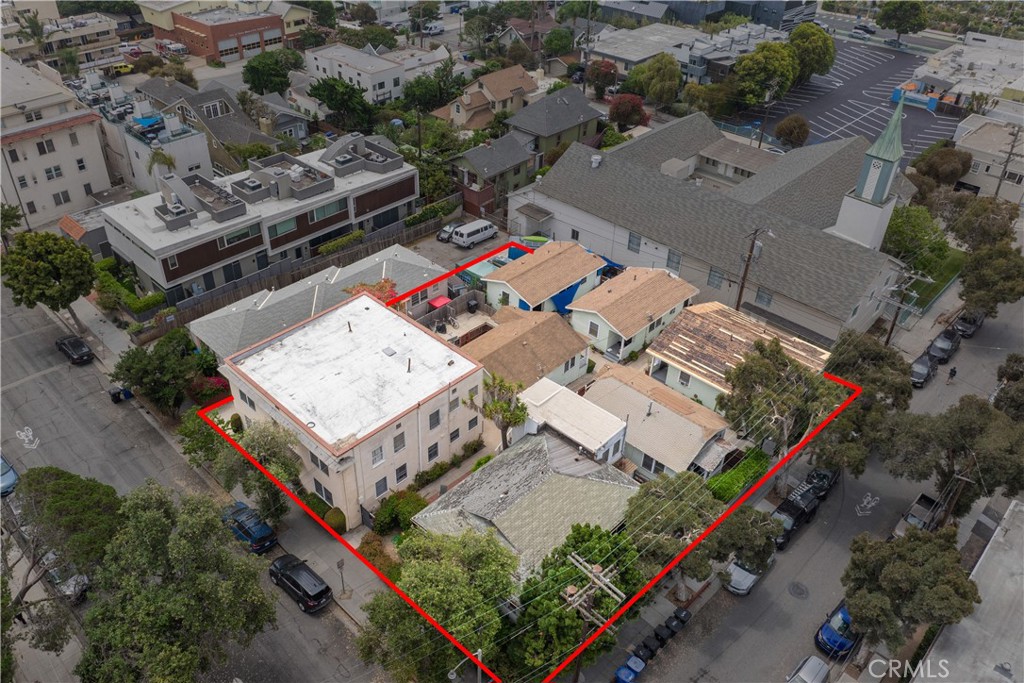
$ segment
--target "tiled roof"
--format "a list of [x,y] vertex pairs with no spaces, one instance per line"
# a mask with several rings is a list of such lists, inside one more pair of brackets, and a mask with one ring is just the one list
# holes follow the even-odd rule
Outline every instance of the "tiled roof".
[[529,152],[512,136],[506,135],[496,140],[487,142],[464,152],[463,157],[483,178],[489,179],[528,161],[530,157]]
[[167,77],[155,77],[144,81],[136,87],[136,91],[143,93],[163,106],[169,105],[193,95],[198,91],[175,80]]
[[606,281],[567,306],[568,310],[592,312],[602,317],[624,338],[630,338],[652,322],[697,294],[699,290],[694,286],[662,269],[632,267],[627,269],[621,274]]
[[[522,90],[525,95],[537,90],[538,86],[535,79],[519,64],[481,76],[478,80],[483,83],[493,96],[499,101],[511,98],[516,90]],[[471,83],[465,88],[476,88],[475,83]]]
[[664,162],[673,159],[685,160],[696,155],[703,149],[724,138],[721,132],[707,116],[701,113],[696,113],[674,121],[662,127],[654,134],[642,135],[618,146],[608,153],[615,158],[650,169],[659,170]]
[[550,242],[538,248],[531,254],[527,254],[500,268],[482,279],[486,282],[504,282],[531,306],[535,306],[605,266],[605,261],[598,256],[590,253],[574,242]]
[[769,341],[777,337],[788,356],[819,374],[830,355],[828,351],[730,308],[719,302],[709,302],[685,308],[648,348],[647,353],[725,392],[731,391],[731,387],[725,380],[725,374],[743,360],[744,354],[752,353],[755,340]]
[[558,134],[579,125],[600,117],[601,112],[592,107],[581,89],[574,87],[567,87],[548,95],[524,108],[508,119],[506,123],[510,128],[521,129],[542,137]]
[[522,384],[525,388],[560,367],[571,358],[582,353],[587,347],[587,343],[558,313],[525,311],[504,305],[493,317],[498,326],[463,346],[462,350],[483,365],[489,373]]

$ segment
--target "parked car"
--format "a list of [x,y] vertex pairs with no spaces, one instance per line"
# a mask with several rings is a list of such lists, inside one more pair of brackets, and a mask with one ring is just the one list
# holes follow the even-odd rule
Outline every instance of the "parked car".
[[926,352],[912,362],[910,375],[912,387],[921,388],[935,375],[937,369],[937,361]]
[[817,657],[812,655],[807,657],[801,661],[793,672],[786,677],[786,681],[794,683],[827,683],[829,674],[829,665],[824,661]]
[[572,75],[570,80],[574,83],[579,84],[584,82],[585,76],[584,71],[577,71]]
[[901,47],[902,43],[897,39],[886,39],[883,41],[886,46],[897,48]]
[[758,571],[739,560],[735,560],[728,566],[726,571],[730,574],[730,582],[725,586],[728,591],[736,595],[744,596],[749,594],[753,587],[759,580],[775,563],[775,556],[773,553],[768,562],[767,567],[762,571]]
[[876,33],[876,29],[867,24],[860,23],[854,25],[854,30],[858,30],[863,32],[867,34],[873,35]]
[[431,36],[435,36],[443,34],[445,30],[444,23],[436,22],[428,25],[424,27],[423,31],[424,35]]
[[806,483],[796,488],[776,509],[772,514],[772,518],[781,522],[783,526],[783,532],[775,539],[776,547],[780,551],[785,549],[796,531],[813,520],[816,514],[819,503],[816,492]]
[[9,462],[0,454],[0,466],[2,466],[2,474],[0,474],[0,496],[5,497],[12,494],[20,478],[17,472]]
[[837,482],[841,474],[841,470],[837,468],[835,469],[815,468],[805,478],[805,483],[809,484],[819,500],[824,500]]
[[934,339],[927,349],[927,354],[936,360],[940,364],[947,364],[959,348],[961,339],[960,334],[955,330],[951,328],[947,328]]
[[57,554],[52,551],[44,556],[41,562],[46,571],[46,577],[54,586],[60,595],[66,599],[72,604],[78,604],[84,601],[90,582],[88,576],[79,573],[73,564],[67,563],[61,563]]
[[913,527],[925,531],[935,531],[945,514],[945,507],[926,493],[921,493],[896,525],[892,533],[891,538],[903,537],[909,528]]
[[247,544],[249,552],[256,554],[263,554],[275,546],[278,542],[276,535],[270,526],[261,518],[257,512],[249,507],[244,503],[237,501],[234,504],[225,508],[222,514],[222,520],[229,528],[237,539]]
[[833,611],[826,615],[826,619],[815,635],[815,643],[818,648],[830,657],[839,657],[852,652],[860,640],[860,635],[853,630],[849,613],[846,608],[845,601],[841,601]]
[[332,590],[321,577],[308,566],[305,561],[290,554],[286,554],[272,561],[269,572],[271,582],[279,586],[291,597],[295,599],[301,611],[309,613],[315,612],[326,606],[332,599]]
[[965,338],[971,338],[983,324],[986,316],[983,311],[971,312],[965,311],[960,314],[953,325],[953,329]]
[[860,40],[867,41],[870,39],[870,35],[858,29],[854,29],[849,32],[849,37]]
[[826,23],[818,19],[815,19],[811,22],[823,29],[827,31],[828,31],[829,27]]
[[80,337],[76,335],[68,335],[60,338],[55,342],[56,348],[66,356],[72,364],[82,364],[91,362],[94,358],[93,352],[86,342]]
[[460,227],[466,223],[463,221],[454,221],[447,224],[440,229],[436,235],[437,240],[443,242],[451,242],[452,235],[456,228]]

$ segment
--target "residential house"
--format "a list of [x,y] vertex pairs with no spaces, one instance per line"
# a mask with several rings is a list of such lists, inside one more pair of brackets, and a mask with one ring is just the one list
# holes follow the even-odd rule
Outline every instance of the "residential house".
[[419,193],[417,171],[397,153],[356,133],[343,137],[329,148],[297,157],[282,153],[249,162],[250,170],[215,180],[196,174],[159,176],[160,192],[102,209],[108,223],[107,235],[117,258],[133,265],[144,290],[164,292],[170,305],[268,268],[287,269],[316,253],[318,245],[360,229],[368,233],[393,224],[412,212]]
[[607,365],[599,371],[595,379],[584,388],[582,395],[589,401],[628,423],[624,460],[633,466],[623,468],[640,482],[648,481],[663,473],[671,476],[684,471],[694,472],[706,479],[720,472],[727,456],[737,450],[736,435],[729,430],[727,422],[716,412],[674,391],[639,369],[620,365]]
[[494,40],[506,49],[516,42],[523,42],[534,54],[543,51],[545,37],[554,29],[559,27],[558,22],[549,14],[545,13],[543,17],[528,19],[514,17],[508,18],[507,27],[496,36]]
[[514,66],[484,75],[465,86],[462,95],[443,107],[432,112],[433,115],[449,122],[457,128],[469,130],[478,130],[488,127],[497,112],[506,111],[514,113],[527,104],[530,96],[538,92],[537,81],[520,64]]
[[583,337],[575,332],[557,313],[524,311],[505,305],[492,316],[497,326],[461,347],[465,353],[482,364],[488,373],[527,387],[545,377],[561,385],[566,385],[580,378],[588,371],[589,348]]
[[568,87],[546,96],[523,108],[506,121],[509,128],[509,135],[516,139],[529,151],[534,154],[533,171],[547,164],[543,161],[546,154],[565,142],[579,142],[597,147],[599,140],[597,124],[603,113],[591,106],[580,88]]
[[548,430],[520,440],[498,455],[484,467],[454,487],[412,518],[417,527],[436,533],[457,535],[469,530],[483,533],[493,532],[502,543],[517,555],[519,562],[517,577],[521,582],[539,570],[542,560],[563,543],[575,524],[593,524],[612,531],[623,524],[628,500],[638,489],[636,482],[614,467],[579,456],[575,445]]
[[[267,93],[258,97],[258,102],[265,106],[261,108],[256,123],[263,134],[273,136],[284,135],[297,141],[308,137],[310,124],[312,116],[291,107],[286,99],[278,93]],[[214,79],[203,84],[200,89],[201,93],[210,91],[223,90],[230,94],[234,102],[238,101],[239,89]]]
[[[447,270],[401,245],[395,245],[344,267],[331,266],[303,280],[278,290],[263,290],[195,320],[187,325],[192,336],[214,352],[219,361],[276,333],[351,298],[350,290],[358,284],[374,284],[385,278],[393,280],[397,294],[410,291],[444,275]],[[443,281],[410,296],[395,308],[415,319],[429,311],[428,299],[446,293],[446,285]]]
[[12,59],[24,64],[40,61],[52,68],[59,69],[61,65],[60,51],[71,49],[77,56],[79,72],[83,72],[124,62],[118,47],[120,40],[117,34],[117,20],[100,12],[87,13],[68,17],[44,18],[48,4],[43,2],[39,6],[45,10],[39,17],[43,24],[43,42],[40,48],[33,40],[17,35],[21,29],[16,16],[24,16],[26,10],[31,11],[36,8],[36,3],[18,3],[18,6],[5,13],[9,17],[4,19],[2,49]]
[[568,305],[600,284],[600,274],[607,264],[603,259],[573,242],[550,242],[539,247],[531,253],[522,256],[480,279],[485,284],[487,303],[493,307],[510,306],[525,310],[566,312]]
[[[159,191],[157,177],[169,169],[157,164],[150,168],[150,158],[156,149],[171,156],[175,162],[175,170],[186,175],[196,173],[208,177],[213,176],[213,167],[206,135],[194,127],[185,124],[177,114],[172,112],[165,114],[153,109],[150,101],[142,99],[135,104],[135,114],[119,124],[120,135],[130,175],[125,178],[136,188],[149,193]],[[112,134],[108,139],[115,139]]]
[[21,207],[25,226],[34,230],[56,222],[63,216],[92,206],[91,195],[111,187],[100,140],[100,115],[86,108],[66,89],[41,75],[39,71],[24,66],[6,54],[0,54],[2,69],[2,117],[3,135],[0,142],[3,148],[2,202]]
[[590,344],[614,362],[640,354],[683,309],[698,292],[697,288],[664,269],[630,267],[619,275],[603,282],[565,307],[572,312],[571,319],[572,328],[581,335],[585,335]]
[[575,445],[581,461],[588,458],[600,463],[614,465],[622,459],[627,427],[626,422],[582,397],[574,391],[545,378],[541,379],[520,393],[520,400],[527,406],[528,416],[524,424],[511,430],[513,443],[525,434],[536,434],[546,429],[554,431]]
[[246,423],[271,420],[291,432],[299,439],[294,451],[304,465],[299,481],[330,505],[342,509],[351,527],[360,520],[372,527],[372,514],[384,497],[409,485],[418,473],[448,458],[482,433],[481,417],[461,402],[478,394],[483,380],[483,368],[460,351],[367,294],[361,294],[227,358],[222,367],[235,399],[230,411],[240,414]]
[[972,159],[971,169],[957,183],[958,187],[986,197],[995,196],[998,187],[999,198],[1020,205],[1024,199],[1024,137],[1019,128],[1003,121],[973,115],[960,124],[971,127],[956,140],[956,149],[971,153]]
[[693,398],[705,406],[715,406],[717,395],[731,392],[731,386],[725,378],[726,374],[743,360],[744,355],[754,352],[754,342],[778,339],[786,355],[815,373],[821,373],[830,354],[827,350],[767,323],[755,319],[720,303],[714,301],[686,307],[676,318],[654,341],[646,351],[650,358],[649,375],[682,394]]
[[[780,157],[768,173],[758,173],[722,193],[684,175],[705,145],[682,140],[681,131],[706,129],[704,115],[691,115],[615,149],[597,154],[592,149],[574,144],[543,179],[509,196],[509,225],[511,234],[542,234],[553,240],[573,239],[616,266],[664,266],[702,289],[694,301],[718,300],[829,348],[844,327],[864,332],[883,314],[886,288],[896,282],[901,263],[878,251],[893,209],[910,198],[914,188],[898,171],[902,155],[899,130],[901,111],[899,105],[883,134],[871,145],[859,137],[796,149]],[[751,263],[744,269],[744,255],[752,253]]]
[[626,3],[615,0],[600,0],[602,17],[608,20],[616,18],[628,18],[640,24],[649,24],[653,22],[675,22],[692,25],[698,25],[706,21],[712,21],[726,13],[749,17],[755,22],[768,25],[775,29],[788,32],[801,23],[815,19],[817,3],[804,0],[709,0],[698,2],[660,2],[644,0]]
[[[654,22],[671,22],[677,20],[676,9],[680,9],[688,3],[670,2],[661,2],[642,0],[635,3],[628,3],[604,1],[600,2],[601,18],[607,22],[617,19],[625,19],[642,24],[650,24]],[[720,3],[709,3],[713,5]]]
[[474,216],[496,213],[505,206],[506,197],[509,193],[529,184],[533,170],[532,155],[520,140],[510,135],[506,135],[493,141],[489,140],[467,151],[452,161],[452,171],[457,188],[463,194],[463,211]]
[[324,120],[331,110],[319,100],[309,95],[309,87],[319,80],[303,71],[290,71],[288,75],[290,85],[286,92],[286,100],[291,108],[304,114],[312,119]]

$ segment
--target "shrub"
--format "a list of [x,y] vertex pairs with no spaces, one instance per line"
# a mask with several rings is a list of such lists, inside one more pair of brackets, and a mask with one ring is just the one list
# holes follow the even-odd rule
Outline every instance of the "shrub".
[[129,309],[136,314],[141,314],[158,307],[166,303],[166,298],[164,294],[160,292],[155,292],[140,298],[129,292],[130,296],[126,297],[125,302]]
[[588,359],[587,368],[587,373],[593,373],[596,366],[596,362],[592,359]]
[[96,263],[96,267],[97,271],[113,273],[117,267],[117,263],[115,257],[108,257],[103,259],[102,259]]
[[320,245],[318,253],[322,255],[334,253],[341,250],[350,245],[357,243],[362,240],[365,234],[364,230],[355,230],[348,234]]
[[241,435],[244,431],[243,421],[238,413],[235,413],[230,416],[229,421],[229,425],[232,431],[236,435]]
[[209,377],[201,376],[192,382],[187,393],[194,402],[199,405],[205,405],[211,402],[215,399],[222,397],[229,392],[229,386],[227,380],[221,377]]
[[427,501],[415,491],[404,490],[395,493],[384,500],[376,514],[374,526],[374,531],[379,534],[384,534],[397,527],[403,531],[407,531],[412,525],[412,517],[428,505]]
[[549,166],[543,166],[537,170],[534,174],[534,178],[542,177],[550,171],[551,167]]
[[347,529],[346,522],[346,518],[343,511],[336,507],[331,507],[323,517],[324,522],[334,530],[339,533],[344,533]]
[[318,516],[322,519],[324,519],[331,507],[321,498],[313,492],[306,492],[299,496],[302,501]]
[[466,460],[471,457],[484,447],[484,443],[481,437],[467,442],[463,446],[460,454],[453,454],[451,459],[453,467],[457,467],[460,465]]
[[457,210],[460,206],[457,202],[451,201],[441,201],[426,206],[419,212],[410,216],[405,219],[405,226],[410,227],[434,218],[445,216]]
[[936,151],[923,159],[919,159],[915,164],[915,169],[920,173],[932,179],[940,185],[952,185],[970,170],[973,161],[972,155],[968,152],[947,147]]
[[409,490],[418,490],[438,479],[451,469],[452,464],[445,461],[436,463],[426,470],[422,470],[415,475],[413,485]]
[[639,357],[639,354],[635,349],[628,354],[627,358],[628,362],[632,362],[636,361]]
[[136,314],[142,314],[167,302],[165,295],[159,292],[150,294],[144,297],[140,298],[123,284],[117,280],[112,271],[117,269],[108,263],[111,259],[105,259],[97,264],[98,269],[97,280],[97,290],[105,299],[108,303],[116,298],[120,304]]
[[604,131],[600,148],[602,150],[611,148],[629,140],[629,138],[610,127]]
[[475,472],[480,469],[494,458],[494,454],[489,454],[479,459],[474,465],[471,472]]
[[131,335],[135,335],[141,332],[145,329],[145,325],[140,322],[133,322],[128,325],[126,329],[127,333]]
[[737,497],[746,486],[762,476],[768,471],[770,464],[770,457],[755,447],[747,451],[747,457],[738,465],[727,472],[715,476],[708,480],[707,485],[716,499],[725,502],[731,501]]
[[397,581],[400,575],[400,563],[390,556],[384,548],[383,537],[373,532],[367,532],[358,546],[359,553],[382,573],[392,581]]

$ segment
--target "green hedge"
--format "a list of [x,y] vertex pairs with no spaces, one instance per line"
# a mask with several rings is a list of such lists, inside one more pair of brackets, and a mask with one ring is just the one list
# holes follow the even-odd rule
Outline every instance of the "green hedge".
[[745,487],[765,474],[770,466],[770,457],[759,449],[751,448],[741,463],[727,472],[714,476],[708,480],[707,485],[716,499],[725,502],[731,501],[739,495]]
[[405,226],[410,227],[434,218],[445,216],[457,210],[460,206],[457,202],[451,201],[443,201],[428,205],[419,212],[410,216],[405,219]]
[[331,506],[313,492],[307,492],[300,495],[299,498],[317,515],[318,515],[322,520],[331,508]]
[[363,230],[356,230],[343,236],[320,245],[318,253],[322,255],[334,253],[352,244],[360,242],[366,234]]
[[400,563],[390,556],[384,548],[383,537],[373,532],[367,532],[357,548],[360,554],[393,582],[398,580],[401,568]]
[[97,275],[97,290],[110,296],[114,296],[123,305],[135,314],[141,314],[158,307],[163,306],[166,302],[165,294],[157,292],[140,298],[134,292],[129,290],[115,278],[113,274],[105,269],[100,269]]
[[452,463],[445,461],[436,463],[426,470],[422,470],[416,474],[411,488],[420,489],[438,479],[446,473],[452,468]]
[[395,493],[383,501],[375,516],[374,531],[379,534],[385,534],[397,527],[404,532],[412,527],[412,517],[429,505],[426,500],[416,492],[409,490],[404,490]]

